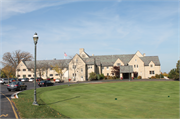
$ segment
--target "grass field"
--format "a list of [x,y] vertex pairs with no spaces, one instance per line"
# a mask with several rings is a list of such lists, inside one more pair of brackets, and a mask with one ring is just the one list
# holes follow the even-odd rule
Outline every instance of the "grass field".
[[[179,82],[171,81],[145,81],[143,82],[121,82],[115,83],[93,84],[75,84],[68,87],[67,85],[59,86],[54,86],[42,88],[37,88],[37,100],[40,105],[38,106],[32,106],[33,98],[33,90],[28,90],[23,92],[19,94],[19,99],[15,99],[13,100],[15,103],[21,118],[74,118],[179,118]],[[117,100],[114,99],[117,98]]]
[[[89,84],[85,85],[66,88],[58,90],[53,90],[44,92],[39,96],[47,105],[56,110],[69,117],[74,118],[179,118],[179,82],[164,82],[160,81],[152,82],[145,81],[147,82],[121,82],[115,83],[93,84]],[[117,98],[117,100],[114,99]]]

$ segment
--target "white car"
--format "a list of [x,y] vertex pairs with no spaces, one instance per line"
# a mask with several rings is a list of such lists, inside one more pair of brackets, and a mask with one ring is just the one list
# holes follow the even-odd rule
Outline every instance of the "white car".
[[30,78],[29,81],[34,81],[34,78]]
[[8,83],[8,79],[6,78],[1,78],[0,81],[1,85],[2,84]]
[[64,82],[63,80],[59,79],[55,79],[55,83],[59,83]]

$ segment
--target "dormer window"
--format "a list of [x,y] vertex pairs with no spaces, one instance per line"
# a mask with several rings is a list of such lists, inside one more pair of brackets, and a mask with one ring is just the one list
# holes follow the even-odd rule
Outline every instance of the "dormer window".
[[153,67],[152,63],[150,66]]
[[122,63],[117,63],[117,66],[120,66],[121,64]]

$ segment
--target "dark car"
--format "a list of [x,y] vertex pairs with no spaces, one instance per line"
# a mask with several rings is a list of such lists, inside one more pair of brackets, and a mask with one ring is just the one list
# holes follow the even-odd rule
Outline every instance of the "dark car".
[[15,78],[10,78],[9,81],[10,83],[13,82],[19,81]]
[[42,81],[44,79],[40,78],[37,78],[36,81]]
[[7,86],[8,91],[15,90],[21,90],[19,91],[23,90],[26,90],[27,89],[27,85],[26,85],[23,83],[19,81],[15,81],[17,82],[12,82],[8,85]]
[[41,87],[42,86],[53,86],[55,84],[50,81],[44,80],[46,81],[41,81],[37,84]]

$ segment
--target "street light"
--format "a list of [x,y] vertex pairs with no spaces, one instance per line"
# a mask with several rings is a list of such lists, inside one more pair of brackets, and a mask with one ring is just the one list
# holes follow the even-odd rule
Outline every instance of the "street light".
[[34,103],[33,101],[32,105],[38,105],[37,101],[35,100],[37,100],[36,95],[36,45],[38,41],[38,37],[36,32],[33,37],[34,42],[35,46],[35,60],[34,65],[35,63],[34,72]]

